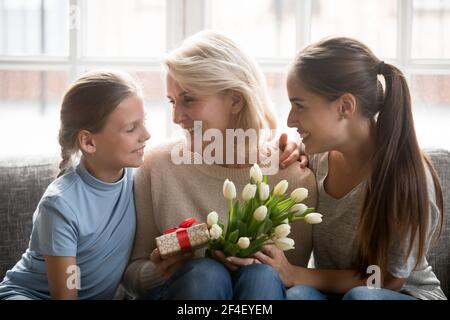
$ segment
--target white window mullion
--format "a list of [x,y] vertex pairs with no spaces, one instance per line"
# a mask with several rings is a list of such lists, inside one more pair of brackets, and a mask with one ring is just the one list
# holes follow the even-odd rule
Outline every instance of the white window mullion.
[[209,6],[206,0],[184,0],[185,5],[184,16],[185,25],[184,30],[184,38],[196,33],[206,28],[207,27],[206,22],[206,16],[210,14],[206,11]]
[[5,6],[4,1],[0,1],[0,31],[1,35],[2,43],[0,43],[0,52],[4,51],[5,53],[6,51],[6,40],[7,34],[6,21],[4,11],[5,13]]
[[398,14],[397,21],[397,46],[396,50],[397,62],[400,67],[403,68],[411,64],[412,39],[413,7],[413,0],[398,0],[397,7]]
[[13,56],[9,57],[0,57],[0,70],[60,70],[68,67],[69,64],[66,58],[30,57]]
[[80,60],[82,49],[82,37],[85,27],[83,24],[84,19],[83,18],[86,11],[86,5],[85,0],[70,0],[69,33],[69,61],[70,65],[69,76],[69,83],[76,79],[80,72],[79,60]]
[[303,48],[310,43],[311,37],[312,12],[312,0],[301,0],[296,2],[296,50],[297,52]]
[[212,20],[212,13],[213,8],[212,8],[214,0],[204,0],[204,4],[203,8],[204,12],[203,11],[204,19],[204,28],[206,29],[210,29],[213,27]]
[[[203,6],[202,1],[176,0],[167,0],[166,21],[166,32],[167,36],[166,41],[166,51],[168,52],[179,46],[185,37],[191,33],[195,33],[195,19],[198,19],[198,11],[203,12],[201,8],[197,8]],[[167,134],[169,137],[173,135],[174,128],[171,120],[172,118],[170,108],[166,108],[166,122]],[[159,63],[157,67],[161,67]]]
[[185,31],[185,12],[186,0],[167,0],[166,17],[166,50],[169,51],[175,48],[181,42],[184,37]]

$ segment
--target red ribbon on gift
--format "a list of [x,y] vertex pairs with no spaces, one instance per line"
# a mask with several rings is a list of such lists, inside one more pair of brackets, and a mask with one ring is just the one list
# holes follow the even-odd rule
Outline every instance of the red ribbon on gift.
[[192,217],[185,220],[180,223],[179,227],[176,227],[168,229],[163,234],[167,234],[175,232],[180,246],[182,251],[182,252],[186,252],[190,250],[192,248],[191,247],[187,231],[187,227],[188,228],[195,224],[196,222],[195,218]]

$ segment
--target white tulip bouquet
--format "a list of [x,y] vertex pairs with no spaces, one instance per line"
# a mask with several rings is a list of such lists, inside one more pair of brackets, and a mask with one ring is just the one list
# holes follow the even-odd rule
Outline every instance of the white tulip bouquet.
[[225,180],[223,187],[223,193],[229,204],[229,215],[228,224],[225,231],[224,225],[218,220],[218,214],[214,211],[208,214],[207,221],[210,234],[210,239],[208,245],[209,250],[222,250],[226,256],[248,257],[260,250],[262,246],[272,240],[275,245],[284,251],[294,249],[294,240],[288,237],[291,231],[290,223],[299,220],[312,224],[316,224],[322,222],[322,215],[314,212],[314,208],[309,208],[302,203],[308,196],[308,190],[304,188],[297,188],[287,197],[288,182],[284,180],[280,181],[271,191],[267,181],[267,177],[263,175],[259,167],[256,163],[250,170],[250,183],[245,186],[242,192],[243,205],[236,200],[236,189],[233,181]]

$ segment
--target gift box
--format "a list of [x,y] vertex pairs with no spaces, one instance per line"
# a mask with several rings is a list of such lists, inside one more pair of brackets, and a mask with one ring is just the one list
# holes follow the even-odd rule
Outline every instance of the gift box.
[[191,218],[182,222],[179,227],[167,230],[164,234],[156,238],[156,244],[162,259],[165,259],[171,256],[193,251],[202,247],[207,246],[209,238],[210,238],[208,229],[206,224],[204,223],[195,224],[195,219]]

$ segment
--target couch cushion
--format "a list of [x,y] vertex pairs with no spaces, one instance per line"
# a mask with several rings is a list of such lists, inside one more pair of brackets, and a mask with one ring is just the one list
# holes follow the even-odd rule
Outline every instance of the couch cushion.
[[58,172],[57,167],[57,158],[53,157],[47,157],[43,158],[23,159],[5,159],[0,162],[0,279],[2,279],[8,269],[10,269],[19,259],[28,246],[31,233],[32,223],[32,216],[38,203],[46,188],[56,176]]
[[[9,159],[0,161],[0,279],[19,259],[28,246],[32,223],[32,215],[44,191],[58,173],[57,166],[58,159],[54,157],[44,157],[46,158],[23,159]],[[444,223],[440,237],[430,251],[427,257],[441,283],[444,292],[449,298],[450,292],[450,220],[448,216],[450,209],[450,151],[436,149],[425,150],[430,157],[440,177],[444,198]]]
[[446,150],[436,149],[424,150],[429,156],[440,178],[444,201],[444,222],[442,228],[442,232],[439,239],[431,249],[427,257],[429,262],[432,266],[436,275],[441,282],[441,287],[448,298],[450,294],[450,219],[448,215],[450,212],[450,152]]

